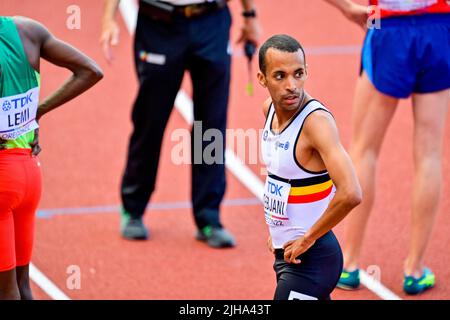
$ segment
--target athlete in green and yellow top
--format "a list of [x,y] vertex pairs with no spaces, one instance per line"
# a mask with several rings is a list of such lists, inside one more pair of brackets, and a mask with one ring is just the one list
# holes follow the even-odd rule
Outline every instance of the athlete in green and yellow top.
[[[101,79],[103,75],[101,70],[92,59],[68,44],[56,38],[41,24],[36,21],[22,17],[0,17],[0,249],[0,299],[33,299],[29,283],[29,265],[33,248],[34,216],[39,202],[41,191],[41,177],[38,158],[30,156],[39,152],[34,130],[38,128],[37,120],[45,114],[84,92]],[[60,88],[40,102],[39,97],[39,74],[41,57],[53,64],[71,70],[72,74]]]
[[[37,125],[35,122],[29,122],[29,117],[35,115],[30,115],[25,112],[23,107],[21,102],[20,95],[26,94],[29,90],[33,89],[39,94],[40,75],[29,63],[22,44],[19,33],[14,21],[11,17],[0,17],[0,57],[0,102],[1,112],[5,113],[1,119],[0,130],[0,137],[6,138],[9,133],[13,132],[12,126],[18,131],[26,125],[25,132],[14,139],[10,139],[3,143],[4,147],[8,149],[17,148],[31,148],[31,144],[34,140],[34,130]],[[37,108],[38,97],[33,97],[32,103],[36,103]],[[16,97],[12,102],[8,97]],[[24,109],[29,112],[30,109]]]
[[[41,24],[33,20],[23,17],[8,17],[0,16],[0,149],[25,148],[37,147],[37,153],[39,148],[36,144],[35,130],[38,126],[34,119],[38,120],[43,115],[79,95],[100,80],[103,75],[96,63],[77,49],[56,38]],[[69,69],[73,74],[60,88],[37,105],[38,101],[40,82],[40,61],[41,57],[56,65]]]

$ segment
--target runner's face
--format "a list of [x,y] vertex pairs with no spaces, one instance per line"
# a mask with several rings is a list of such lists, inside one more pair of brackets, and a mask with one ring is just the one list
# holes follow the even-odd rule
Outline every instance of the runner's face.
[[301,102],[303,95],[304,84],[307,77],[307,73],[304,56],[302,51],[300,48],[296,53],[284,52],[273,48],[269,48],[266,53],[265,61],[266,63],[266,72],[265,76],[262,72],[258,72],[258,79],[261,85],[269,90],[272,100],[277,107],[287,111],[296,110]]

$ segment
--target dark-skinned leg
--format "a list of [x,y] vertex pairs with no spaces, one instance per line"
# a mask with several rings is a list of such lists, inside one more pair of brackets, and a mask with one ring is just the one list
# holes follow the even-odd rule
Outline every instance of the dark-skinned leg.
[[21,300],[33,300],[32,292],[31,290],[29,278],[29,264],[28,264],[24,266],[20,266],[16,267],[16,278]]
[[8,270],[6,271],[0,272],[0,300],[20,300],[20,295],[16,279],[16,271],[17,270],[13,269],[12,270]]

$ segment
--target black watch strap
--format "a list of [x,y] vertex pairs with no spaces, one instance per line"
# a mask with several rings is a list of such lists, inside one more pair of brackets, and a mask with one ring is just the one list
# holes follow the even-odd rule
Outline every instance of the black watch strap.
[[255,9],[250,9],[252,10],[247,10],[242,12],[242,16],[248,18],[254,18],[256,17],[256,13]]

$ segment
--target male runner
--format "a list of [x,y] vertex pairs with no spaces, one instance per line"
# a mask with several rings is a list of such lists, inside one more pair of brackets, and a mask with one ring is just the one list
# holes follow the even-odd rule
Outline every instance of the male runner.
[[305,91],[304,86],[307,76],[306,56],[302,47],[293,37],[285,35],[276,35],[267,40],[260,49],[259,54],[260,71],[257,76],[260,84],[269,91],[271,97],[266,102],[263,108],[266,119],[261,143],[264,162],[267,167],[268,174],[265,187],[264,204],[265,217],[270,233],[268,244],[275,257],[274,267],[277,278],[277,286],[274,299],[329,299],[342,271],[342,253],[338,242],[331,229],[345,217],[361,200],[361,191],[350,159],[340,142],[336,124],[330,112],[318,101],[314,99]]

